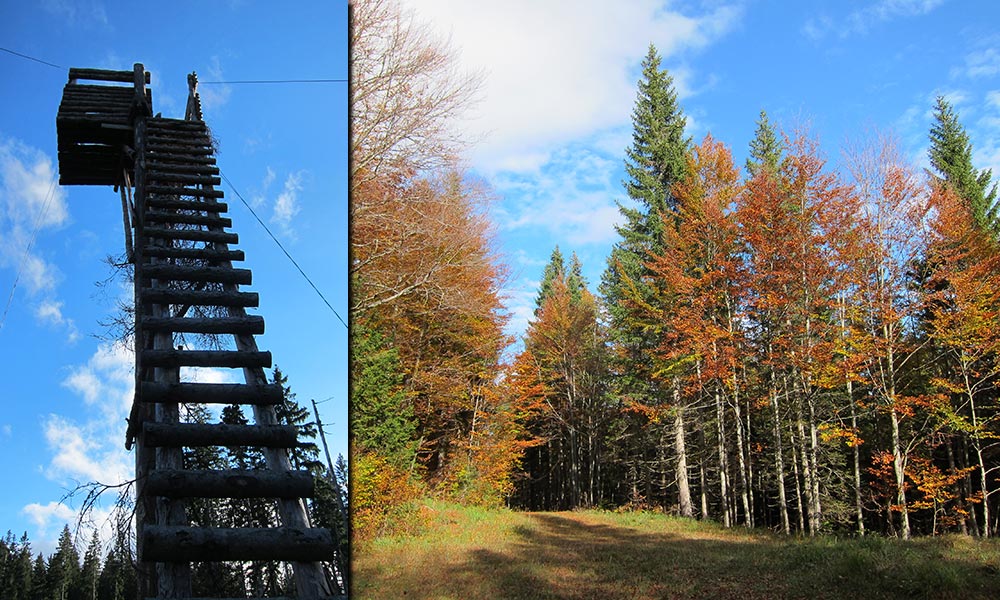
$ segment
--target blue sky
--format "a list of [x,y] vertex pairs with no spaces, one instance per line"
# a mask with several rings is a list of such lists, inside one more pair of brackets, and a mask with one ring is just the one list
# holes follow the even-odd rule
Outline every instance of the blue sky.
[[833,169],[850,140],[859,140],[872,128],[895,132],[905,154],[919,167],[927,166],[927,137],[935,97],[942,93],[952,101],[973,142],[976,165],[1000,170],[1000,4],[993,1],[904,0],[792,2],[707,0],[606,2],[601,0],[533,2],[526,0],[487,4],[448,0],[406,0],[416,17],[430,22],[459,51],[461,68],[486,74],[480,102],[459,126],[472,138],[486,135],[468,154],[469,166],[493,184],[498,196],[492,210],[501,247],[514,275],[507,289],[511,333],[522,334],[531,315],[542,270],[556,243],[566,256],[575,251],[595,292],[620,221],[615,201],[628,202],[622,186],[624,150],[631,143],[631,115],[641,63],[650,42],[655,44],[674,79],[694,142],[709,133],[729,145],[739,166],[744,163],[760,110],[766,110],[772,123],[788,130],[807,123]]
[[[108,333],[100,324],[116,312],[116,299],[132,295],[119,279],[103,287],[94,285],[112,275],[103,257],[120,254],[124,244],[119,196],[109,187],[53,186],[57,177],[55,117],[69,66],[129,70],[140,61],[152,75],[154,111],[183,119],[187,74],[196,70],[201,81],[276,79],[343,79],[347,77],[346,1],[282,4],[234,0],[229,2],[133,3],[92,0],[45,0],[35,3],[4,2],[0,22],[0,46],[60,66],[56,68],[0,52],[2,111],[0,115],[0,311],[9,306],[0,331],[0,360],[5,374],[0,399],[0,482],[0,530],[27,531],[36,551],[51,552],[63,524],[74,517],[79,501],[58,502],[78,481],[114,483],[131,476],[133,456],[124,450],[124,421],[132,394],[131,354],[100,337]],[[219,142],[218,165],[340,314],[346,318],[347,86],[343,83],[265,85],[201,85],[205,118]],[[327,400],[320,408],[333,454],[346,453],[346,329],[277,247],[247,209],[223,183],[233,223],[255,281],[246,289],[259,292],[267,332],[257,340],[262,350],[270,350],[300,402],[311,409],[310,399]],[[191,374],[202,380],[223,380],[220,371]]]

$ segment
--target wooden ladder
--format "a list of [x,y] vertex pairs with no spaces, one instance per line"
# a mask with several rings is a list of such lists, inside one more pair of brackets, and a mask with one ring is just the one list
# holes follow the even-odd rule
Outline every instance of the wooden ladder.
[[[304,500],[315,492],[311,473],[292,469],[287,450],[298,446],[298,432],[294,426],[278,424],[274,406],[283,402],[281,387],[267,382],[264,369],[271,366],[271,353],[259,350],[254,336],[264,332],[263,317],[247,315],[246,308],[258,306],[258,294],[239,290],[252,282],[251,270],[233,267],[233,263],[244,260],[244,252],[230,248],[239,238],[225,229],[232,226],[224,201],[210,134],[200,115],[200,105],[193,87],[186,120],[151,117],[143,66],[134,66],[135,102],[129,114],[135,142],[131,148],[135,190],[133,207],[136,371],[136,389],[125,445],[136,447],[137,559],[140,566],[140,596],[154,598],[186,598],[191,596],[191,561],[280,561],[292,563],[297,598],[330,598],[337,584],[328,578],[321,563],[332,560],[337,547],[330,530],[311,527]],[[196,498],[275,498],[281,526],[261,528],[191,527],[186,512],[186,501]],[[208,446],[262,448],[266,470],[184,470],[182,449]],[[245,425],[182,423],[181,404],[252,405],[254,423]],[[220,384],[181,382],[181,367],[241,368],[244,382]],[[177,334],[232,334],[236,350],[176,348]]]

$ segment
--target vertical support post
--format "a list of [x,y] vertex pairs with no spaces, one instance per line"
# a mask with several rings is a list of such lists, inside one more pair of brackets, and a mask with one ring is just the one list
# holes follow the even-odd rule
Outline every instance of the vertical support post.
[[337,566],[343,581],[343,587],[345,594],[350,589],[349,582],[350,576],[347,557],[340,551],[342,536],[346,537],[350,534],[348,516],[341,497],[339,484],[333,467],[325,434],[316,401],[311,399],[317,426],[323,446],[328,468],[328,477],[335,490],[335,498],[338,511],[339,521],[334,524],[334,532],[338,547]]
[[[144,67],[140,62],[134,65],[135,81],[135,96],[131,113],[131,121],[134,133],[135,220],[134,275],[134,305],[135,317],[134,338],[135,360],[135,393],[140,394],[141,383],[146,377],[142,359],[142,351],[147,348],[147,340],[141,328],[141,322],[145,308],[142,295],[143,272],[146,259],[143,255],[145,236],[143,229],[145,202],[145,165],[144,161],[146,128],[144,81]],[[155,523],[155,504],[144,493],[145,481],[150,472],[155,468],[155,454],[145,447],[142,431],[142,424],[153,416],[149,407],[137,399],[133,403],[131,428],[136,435],[135,454],[136,486],[136,553],[138,592],[140,598],[156,596],[156,585],[152,565],[144,560],[143,541],[145,527]]]

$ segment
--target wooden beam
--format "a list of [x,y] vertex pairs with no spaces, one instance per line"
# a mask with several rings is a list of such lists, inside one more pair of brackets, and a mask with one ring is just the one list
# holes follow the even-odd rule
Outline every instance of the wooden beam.
[[165,447],[250,446],[268,448],[293,448],[298,446],[298,431],[295,426],[283,425],[243,425],[184,423],[167,423],[145,422],[143,426],[143,440],[145,445],[151,447]]
[[265,326],[263,316],[253,315],[243,318],[239,317],[189,318],[161,317],[143,317],[141,321],[141,327],[146,330],[153,331],[166,331],[210,334],[235,333],[259,335],[264,333]]
[[151,152],[151,158],[156,159],[160,159],[162,154],[174,154],[196,156],[205,156],[213,154],[213,150],[208,147],[182,146],[174,144],[151,144],[147,147]]
[[245,384],[183,383],[165,384],[151,382],[141,382],[140,392],[136,397],[137,401],[148,403],[167,402],[176,402],[210,404],[277,405],[283,401],[282,387],[276,384],[270,384],[266,386],[249,386]]
[[174,367],[187,366],[239,368],[246,367],[252,367],[271,368],[271,353],[267,351],[250,352],[217,350],[141,350],[143,364],[153,367]]
[[230,250],[222,251],[211,248],[164,248],[151,248],[147,249],[146,255],[151,257],[168,258],[174,258],[198,260],[204,260],[210,262],[235,261],[241,261],[245,260],[245,253],[241,250]]
[[145,528],[143,542],[147,560],[160,561],[204,561],[208,562],[252,560],[307,561],[331,560],[336,549],[336,545],[329,530],[290,527],[272,528],[219,529],[211,528],[173,527],[156,525]]
[[152,238],[198,241],[232,244],[238,243],[238,234],[234,233],[216,231],[212,231],[201,229],[186,229],[154,227],[145,227],[145,234]]
[[[76,80],[81,79],[132,83],[134,78],[134,71],[124,71],[106,70],[87,68],[69,68],[69,80]],[[150,73],[145,72],[145,83],[150,84]],[[132,88],[124,88],[131,90]]]
[[211,216],[173,212],[147,211],[146,216],[147,222],[169,223],[175,223],[196,225],[215,226],[222,228],[227,228],[232,226],[232,222],[230,218],[225,217]]
[[224,197],[224,192],[220,190],[179,187],[156,185],[149,185],[147,190],[150,194],[154,194],[168,196],[180,196],[210,198],[220,198]]
[[314,496],[315,488],[313,475],[309,471],[231,470],[158,470],[148,475],[144,492],[149,495],[176,498],[305,498]]
[[202,211],[212,213],[222,213],[227,211],[228,207],[227,203],[221,202],[208,202],[193,200],[182,200],[175,198],[159,196],[153,196],[147,199],[147,205],[154,208]]
[[201,282],[213,282],[232,283],[242,285],[250,285],[252,281],[252,272],[248,269],[240,269],[229,267],[186,266],[173,264],[150,264],[143,269],[143,277],[152,279]]
[[259,294],[254,292],[210,291],[186,290],[171,290],[149,290],[144,293],[143,300],[147,303],[154,303],[184,305],[245,307],[257,307],[259,303]]

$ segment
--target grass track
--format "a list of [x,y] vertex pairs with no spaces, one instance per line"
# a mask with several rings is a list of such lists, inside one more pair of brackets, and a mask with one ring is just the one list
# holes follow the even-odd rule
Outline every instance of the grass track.
[[786,538],[765,533],[723,529],[716,525],[655,514],[590,511],[534,513],[469,508],[427,500],[420,509],[428,521],[421,535],[385,538],[358,545],[353,558],[354,595],[356,600],[429,599],[439,600],[554,599],[606,600],[627,599],[852,599],[926,598],[957,599],[1000,598],[1000,541],[980,541],[958,536],[920,539],[907,543],[892,539]]

